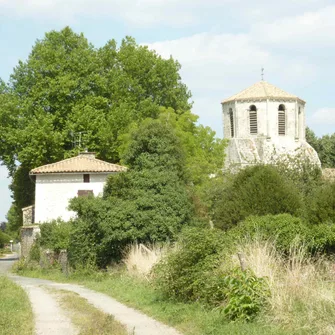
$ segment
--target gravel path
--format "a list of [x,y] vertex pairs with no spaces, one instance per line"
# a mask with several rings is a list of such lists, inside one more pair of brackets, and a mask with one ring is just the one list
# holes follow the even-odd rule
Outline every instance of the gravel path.
[[[125,325],[131,334],[140,335],[182,335],[174,329],[163,324],[149,317],[144,314],[126,306],[120,303],[114,299],[104,294],[85,288],[81,285],[57,283],[47,280],[10,275],[7,276],[27,290],[36,316],[36,325],[37,335],[51,335],[55,334],[62,335],[69,335],[76,334],[76,331],[51,294],[42,288],[49,287],[56,289],[69,290],[77,293],[86,299],[97,308],[108,314],[112,314],[118,321]],[[0,271],[1,273],[2,262],[0,259]]]

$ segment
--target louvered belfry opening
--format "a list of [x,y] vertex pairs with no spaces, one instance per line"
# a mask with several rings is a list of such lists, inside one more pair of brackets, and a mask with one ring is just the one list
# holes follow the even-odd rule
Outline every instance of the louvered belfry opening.
[[257,109],[255,105],[251,105],[249,109],[250,128],[250,134],[254,135],[258,133],[258,129],[257,114]]
[[285,106],[282,104],[280,104],[278,110],[278,134],[281,135],[286,135],[286,121],[285,110]]
[[232,108],[230,108],[229,111],[230,125],[231,137],[234,137],[234,117]]

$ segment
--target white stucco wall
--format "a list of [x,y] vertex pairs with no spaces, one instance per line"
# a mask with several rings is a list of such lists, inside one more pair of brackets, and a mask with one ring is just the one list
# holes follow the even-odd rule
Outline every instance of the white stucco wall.
[[49,221],[60,217],[64,220],[68,220],[74,216],[74,212],[67,210],[68,204],[70,199],[77,196],[79,190],[92,190],[95,196],[102,195],[104,184],[109,174],[90,174],[90,183],[83,183],[83,173],[80,174],[48,174],[36,175],[35,202],[35,223],[39,223]]

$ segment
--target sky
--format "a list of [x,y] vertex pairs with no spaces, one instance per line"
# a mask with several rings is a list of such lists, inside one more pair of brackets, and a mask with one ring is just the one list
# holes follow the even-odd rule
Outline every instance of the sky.
[[[181,72],[182,80],[192,92],[193,112],[200,116],[199,122],[213,128],[222,138],[222,122],[220,101],[248,87],[261,79],[261,68],[264,67],[264,79],[288,92],[296,95],[306,101],[306,123],[319,136],[334,132],[335,124],[334,64],[335,54],[335,0],[283,0],[279,1],[259,0],[60,0],[0,0],[0,78],[7,81],[19,60],[25,61],[37,39],[42,39],[45,33],[51,30],[60,30],[68,25],[76,32],[82,32],[95,47],[102,47],[109,39],[115,39],[119,42],[127,35],[134,37],[137,42],[155,50],[164,57],[172,56],[182,64]],[[0,221],[4,220],[11,202],[6,168],[0,166]]]

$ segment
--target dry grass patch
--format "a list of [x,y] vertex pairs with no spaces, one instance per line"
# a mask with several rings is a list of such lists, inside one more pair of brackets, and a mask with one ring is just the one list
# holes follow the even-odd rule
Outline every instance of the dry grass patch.
[[149,247],[142,244],[135,243],[130,246],[124,257],[123,261],[126,266],[127,270],[130,274],[133,274],[148,278],[149,275],[154,265],[158,263],[161,260],[162,256],[166,254],[171,247],[169,245],[159,246],[154,244]]
[[269,300],[269,306],[270,310],[265,317],[271,322],[275,322],[280,325],[296,334],[310,334],[329,335],[335,333],[335,287],[334,264],[328,260],[322,257],[312,258],[306,253],[306,248],[302,245],[297,245],[292,247],[289,255],[285,257],[277,253],[272,243],[268,242],[254,241],[241,247],[245,256],[246,263],[258,277],[267,277],[271,293]]
[[51,290],[56,293],[62,307],[63,307],[67,310],[72,321],[79,331],[79,335],[127,335],[128,333],[125,326],[115,320],[112,315],[104,313],[90,304],[87,300],[76,293],[64,290]]

